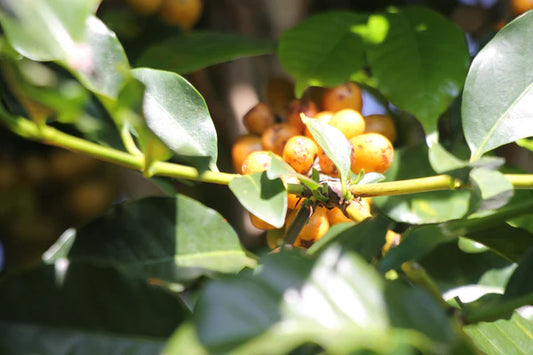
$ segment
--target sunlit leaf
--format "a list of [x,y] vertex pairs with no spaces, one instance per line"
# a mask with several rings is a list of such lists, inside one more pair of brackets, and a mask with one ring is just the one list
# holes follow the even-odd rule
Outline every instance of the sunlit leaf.
[[307,86],[335,86],[349,80],[353,76],[361,69],[365,62],[364,55],[364,44],[361,33],[365,30],[367,15],[351,12],[327,12],[310,17],[302,23],[284,32],[279,41],[278,54],[283,68],[295,78],[297,95],[300,95]]
[[471,150],[471,160],[477,160],[485,153],[497,147],[510,142],[533,135],[533,107],[530,103],[533,99],[533,49],[530,44],[533,39],[533,12],[528,12],[514,20],[497,33],[491,41],[478,53],[473,62],[466,81],[462,102],[463,127],[466,140]]
[[182,34],[151,45],[142,53],[136,64],[140,67],[148,67],[171,71],[182,74],[188,73],[212,65],[229,61],[248,56],[254,56],[273,53],[275,49],[275,44],[272,40],[245,37],[235,34],[212,32],[193,32]]

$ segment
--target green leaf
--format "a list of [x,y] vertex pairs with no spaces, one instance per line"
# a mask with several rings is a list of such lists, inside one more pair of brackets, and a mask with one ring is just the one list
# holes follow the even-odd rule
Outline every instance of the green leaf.
[[507,300],[515,298],[521,297],[528,294],[533,294],[533,283],[530,282],[533,271],[533,246],[530,249],[526,251],[519,261],[518,266],[511,276],[505,290],[502,300]]
[[[413,224],[436,223],[462,217],[467,211],[470,192],[466,190],[458,191],[438,191],[396,196],[378,197],[373,199],[374,204],[383,212],[393,219],[398,222],[404,222]],[[428,161],[428,152],[427,147],[423,144],[418,144],[413,146],[397,149],[395,151],[395,157],[391,167],[385,174],[388,181],[392,181],[430,176],[435,175]]]
[[356,224],[350,223],[332,226],[325,235],[312,245],[308,250],[308,254],[312,255],[321,252],[328,246],[335,242],[341,245],[346,250],[356,251],[364,259],[369,262],[380,255],[382,248],[385,243],[385,235],[391,223],[389,219],[380,214],[372,218],[366,219],[360,223]]
[[114,32],[108,29],[104,23],[94,16],[90,16],[86,22],[86,36],[85,41],[88,53],[84,59],[88,62],[87,66],[82,66],[78,68],[72,68],[77,74],[80,80],[89,90],[112,99],[116,99],[127,77],[129,77],[129,63],[123,48],[121,44],[118,40]]
[[167,355],[185,353],[189,355],[208,355],[207,349],[201,345],[197,337],[196,331],[191,321],[186,323],[182,324],[170,338],[167,343],[164,349],[161,353],[163,355]]
[[275,52],[275,43],[271,40],[245,37],[235,34],[212,32],[196,32],[184,33],[178,36],[172,37],[151,45],[142,53],[136,64],[140,67],[149,67],[184,74],[213,65],[248,56],[254,56],[268,54]]
[[364,52],[364,43],[361,35],[366,27],[367,15],[350,12],[342,12],[327,12],[310,17],[300,24],[284,32],[279,41],[278,54],[282,67],[296,79],[296,88],[297,96],[300,96],[307,86],[335,86],[347,81],[361,70],[365,63]]
[[494,251],[512,261],[518,261],[525,251],[533,246],[533,234],[521,228],[514,228],[506,224],[502,224],[485,230],[465,233],[465,237],[483,244],[490,248]]
[[96,11],[99,0],[32,0],[31,5],[24,1],[14,0],[4,0],[0,5],[0,22],[12,46],[21,54],[31,59],[39,61],[46,61],[61,60],[74,65],[78,59],[83,59],[84,49],[80,44],[84,42],[86,19]]
[[166,197],[150,197],[116,206],[105,214],[82,227],[70,235],[65,235],[42,256],[45,261],[54,261],[61,257],[66,257],[70,260],[93,260],[102,263],[118,264],[130,272],[141,277],[177,281],[187,280],[201,275],[219,272],[228,273],[236,272],[252,263],[241,248],[238,237],[226,220],[217,212],[186,196],[178,195],[174,198]]
[[[71,354],[82,355],[119,353],[127,350],[127,354],[150,355],[160,354],[164,344],[164,339],[144,338],[137,336],[97,333],[92,330],[83,330],[61,329],[46,325],[36,325],[24,323],[0,321],[0,351],[4,354],[46,354],[67,355]],[[28,339],[32,339],[31,343]]]
[[469,64],[469,55],[463,33],[457,26],[438,13],[429,9],[420,7],[407,7],[399,9],[394,9],[384,14],[370,15],[369,24],[376,23],[380,25],[380,30],[386,32],[379,38],[371,38],[367,53],[367,59],[377,83],[377,87],[394,105],[415,115],[422,124],[427,134],[436,131],[438,118],[448,107],[461,90],[463,85]]
[[339,173],[343,195],[343,197],[346,197],[347,189],[347,184],[351,176],[351,159],[352,147],[350,143],[342,133],[337,129],[321,121],[310,119],[306,117],[302,117],[302,120],[313,136],[313,137],[326,154],[333,162]]
[[532,40],[533,22],[533,12],[528,12],[514,20],[497,33],[491,41],[478,53],[473,62],[466,81],[462,102],[463,127],[465,137],[471,151],[471,160],[477,160],[485,153],[497,147],[510,142],[533,135],[533,109],[530,103],[533,97],[533,49],[530,44]]
[[217,158],[217,138],[215,128],[204,99],[200,94],[191,84],[178,74],[145,68],[131,70],[133,76],[142,82],[146,87],[143,104],[143,111],[147,125],[158,138],[174,152],[181,155],[190,156],[210,157],[211,165],[215,165]]
[[[294,252],[284,252],[266,256],[261,260],[262,266],[257,274],[243,273],[233,277],[212,281],[202,290],[197,303],[195,314],[195,324],[198,338],[202,344],[209,349],[211,354],[214,350],[225,352],[241,343],[264,331],[280,319],[281,315],[279,304],[286,289],[292,287],[299,288],[309,273],[312,265],[310,261],[300,257]],[[219,326],[224,323],[224,327]]]
[[281,228],[284,224],[287,208],[287,194],[284,185],[280,179],[270,180],[265,172],[239,176],[232,179],[229,184],[229,187],[242,205],[250,212],[266,222],[277,228]]
[[533,318],[530,313],[515,312],[510,320],[500,320],[493,322],[482,322],[475,325],[471,325],[464,327],[466,333],[480,350],[487,354],[521,354],[525,355],[533,353]]
[[[177,326],[187,317],[189,313],[175,296],[160,288],[148,284],[143,280],[132,276],[111,265],[100,266],[59,259],[52,265],[41,265],[31,270],[4,278],[0,283],[0,327],[7,330],[0,333],[1,347],[17,347],[15,353],[27,353],[21,349],[35,349],[39,352],[54,345],[59,348],[53,349],[52,354],[63,348],[62,354],[72,353],[74,349],[83,345],[90,345],[93,352],[100,348],[107,353],[116,351],[125,345],[131,345],[133,350],[139,351],[144,345],[149,350],[170,335]],[[32,341],[21,344],[19,339],[6,338],[7,334],[33,334]],[[50,343],[50,339],[57,338],[61,335],[67,335],[59,344]],[[145,343],[141,338],[153,338]],[[69,343],[73,348],[62,347]]]
[[513,195],[514,191],[513,185],[507,180],[503,174],[497,171],[484,168],[476,168],[470,171],[470,181],[472,185],[472,191],[470,206],[470,210],[473,211],[497,209],[505,205],[510,200]]
[[533,139],[518,139],[520,140],[516,141],[517,145],[518,145],[531,151],[533,151]]

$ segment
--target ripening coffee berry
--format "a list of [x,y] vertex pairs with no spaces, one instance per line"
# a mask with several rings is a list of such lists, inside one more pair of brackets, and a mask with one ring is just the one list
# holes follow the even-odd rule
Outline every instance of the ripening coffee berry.
[[331,118],[328,123],[332,126],[338,129],[348,139],[364,133],[365,129],[365,121],[363,117],[359,112],[352,109],[343,109],[336,112]]
[[378,114],[374,114],[365,117],[365,121],[366,125],[365,129],[365,133],[379,133],[383,135],[388,138],[391,143],[395,142],[397,135],[395,124],[389,115]]
[[260,151],[256,151],[249,154],[243,162],[241,170],[243,175],[251,174],[265,171],[269,169],[271,162],[270,151],[260,150]]
[[252,224],[255,227],[262,230],[268,230],[275,229],[277,228],[273,226],[268,223],[255,215],[249,212],[249,217]]
[[287,112],[287,123],[297,129],[300,135],[303,134],[306,127],[301,119],[301,113],[308,117],[312,117],[316,115],[318,111],[315,104],[311,101],[293,100],[289,106]]
[[292,136],[287,142],[283,150],[282,159],[293,167],[296,172],[303,174],[307,173],[313,164],[318,152],[318,145],[311,139],[304,136]]
[[383,173],[388,170],[392,163],[394,156],[394,149],[392,143],[384,136],[378,133],[366,133],[352,138],[350,141],[353,145],[355,157],[355,161],[351,166],[351,170],[357,175],[363,168],[365,173],[374,172]]
[[346,108],[350,108],[360,112],[362,108],[362,93],[360,88],[355,83],[349,82],[333,88],[328,89],[325,93],[322,99],[322,105],[324,110],[335,112]]
[[178,26],[183,29],[187,30],[192,28],[199,20],[203,9],[203,0],[163,0],[159,14],[162,19],[169,24]]
[[[299,246],[298,243],[304,242],[304,244],[311,244],[319,239],[328,231],[330,226],[327,215],[327,210],[324,206],[319,206],[314,209],[313,214],[309,218],[307,222],[303,227],[297,237],[295,244],[295,246]],[[295,217],[299,210],[295,210],[290,212],[287,218],[286,223],[286,227],[290,226]]]
[[328,220],[331,226],[336,224],[349,222],[354,223],[354,221],[345,215],[343,211],[338,207],[333,207],[335,208],[328,209],[327,212]]
[[243,118],[243,122],[246,128],[250,133],[258,135],[262,135],[267,129],[275,123],[275,119],[274,114],[268,105],[264,103],[259,103],[254,106],[245,114]]
[[232,147],[232,156],[233,166],[236,173],[242,174],[242,166],[244,161],[249,154],[255,151],[258,151],[262,149],[261,137],[254,135],[245,135],[238,138],[234,143]]
[[298,130],[292,126],[286,123],[279,123],[272,126],[265,131],[262,136],[262,145],[264,150],[269,150],[278,155],[282,155],[284,146],[291,137],[298,135]]

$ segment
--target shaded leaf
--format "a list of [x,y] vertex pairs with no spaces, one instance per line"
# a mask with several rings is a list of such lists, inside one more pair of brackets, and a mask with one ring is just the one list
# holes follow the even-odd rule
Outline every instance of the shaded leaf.
[[143,111],[146,123],[152,132],[175,153],[183,155],[210,157],[212,166],[217,162],[217,138],[215,128],[204,99],[191,84],[178,74],[145,68],[131,70],[133,76],[142,82],[146,87],[143,104]]
[[407,7],[399,9],[394,9],[384,14],[371,15],[369,21],[369,31],[373,31],[371,24],[375,23],[383,34],[380,38],[371,38],[367,53],[367,59],[377,83],[377,87],[394,105],[415,115],[422,124],[427,135],[436,130],[438,117],[445,111],[462,89],[470,60],[463,32],[454,24],[438,13],[427,8],[417,7]]
[[174,198],[166,197],[150,197],[116,206],[105,214],[70,234],[66,234],[42,256],[46,262],[54,261],[61,257],[66,257],[70,260],[92,260],[108,264],[120,264],[123,268],[136,275],[146,278],[156,278],[172,281],[180,281],[216,272],[236,272],[251,263],[240,245],[238,237],[226,220],[217,212],[184,195],[178,195]]
[[280,179],[270,180],[265,172],[246,175],[244,175],[233,178],[229,183],[229,187],[242,205],[249,211],[261,219],[275,227],[280,228],[284,225],[287,208],[287,194],[284,185]]
[[129,336],[113,334],[107,334],[84,330],[61,329],[48,326],[0,321],[0,351],[4,354],[54,354],[58,355],[65,354],[87,355],[98,354],[123,353],[144,355],[145,354],[152,355],[160,354],[164,344],[164,339],[142,338],[138,336]]
[[345,250],[355,251],[368,262],[380,255],[382,247],[385,243],[385,235],[391,223],[390,220],[382,215],[376,215],[375,217],[366,219],[358,224],[349,223],[332,226],[325,235],[316,242],[308,249],[308,253],[312,255],[320,252],[333,243],[337,243],[343,246]]
[[214,32],[196,32],[182,34],[151,45],[142,53],[136,64],[141,67],[148,67],[171,71],[182,74],[187,73],[213,65],[248,56],[254,56],[273,53],[275,50],[275,43],[267,39],[250,38],[234,34]]
[[33,0],[30,7],[26,1],[14,0],[4,0],[0,5],[0,22],[11,44],[20,54],[37,61],[46,61],[59,60],[74,63],[78,58],[83,59],[84,48],[78,44],[84,42],[86,19],[95,12],[99,0]]
[[[12,332],[21,332],[38,335],[31,341],[35,344],[20,344],[25,347],[38,347],[41,343],[44,347],[48,340],[47,335],[57,338],[61,329],[66,331],[62,334],[69,335],[73,346],[79,346],[84,343],[91,343],[95,350],[101,345],[116,349],[129,342],[135,347],[134,338],[155,337],[154,341],[160,341],[171,334],[176,327],[188,316],[188,312],[175,296],[160,288],[148,285],[145,281],[127,274],[112,266],[97,266],[60,259],[52,265],[41,265],[32,270],[5,278],[0,283],[0,302],[2,306],[0,310],[1,327]],[[4,338],[6,333],[2,331],[2,343],[9,345],[11,340]],[[98,342],[99,335],[112,337],[107,341]],[[14,341],[13,346],[20,342]]]
[[362,35],[366,27],[367,15],[351,12],[327,12],[310,17],[300,24],[284,32],[279,40],[278,55],[283,68],[296,79],[296,92],[299,97],[307,86],[335,86],[347,81],[359,71],[365,63],[364,54],[364,45]]
[[505,290],[502,300],[507,300],[515,298],[521,297],[528,294],[533,294],[533,284],[530,280],[533,273],[533,247],[525,252],[519,261],[518,266],[511,276]]
[[533,37],[533,13],[528,12],[514,20],[497,33],[491,41],[478,53],[473,62],[466,81],[463,95],[462,108],[464,134],[471,151],[471,160],[477,160],[485,153],[497,147],[510,142],[533,135],[533,109],[530,103],[533,98],[533,49],[530,45]]

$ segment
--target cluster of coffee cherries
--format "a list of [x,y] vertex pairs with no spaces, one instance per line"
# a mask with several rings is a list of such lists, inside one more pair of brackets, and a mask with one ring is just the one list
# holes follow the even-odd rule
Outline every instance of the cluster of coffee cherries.
[[[348,82],[339,86],[327,89],[312,89],[300,99],[294,99],[288,102],[285,109],[277,112],[271,105],[261,102],[252,107],[243,117],[243,122],[248,132],[236,140],[232,148],[232,155],[235,172],[242,174],[250,174],[265,171],[270,167],[272,154],[281,158],[300,174],[311,175],[314,168],[323,178],[333,180],[339,177],[336,166],[317,143],[301,119],[302,114],[312,119],[322,121],[339,130],[352,145],[351,170],[355,174],[374,172],[383,173],[389,168],[393,160],[394,152],[393,143],[396,138],[396,129],[393,121],[389,115],[381,114],[362,116],[361,112],[363,101],[361,88],[354,83]],[[325,234],[331,225],[346,222],[356,223],[371,215],[371,198],[355,198],[350,204],[352,218],[347,217],[346,208],[316,203],[307,222],[300,231],[294,243],[297,247],[308,247]],[[268,231],[267,240],[270,247],[274,248],[283,236],[283,232],[292,222],[302,204],[302,196],[288,194],[288,210],[285,226],[281,231],[250,213],[251,223],[257,228]],[[282,181],[286,184],[299,184],[297,176],[283,176]]]

